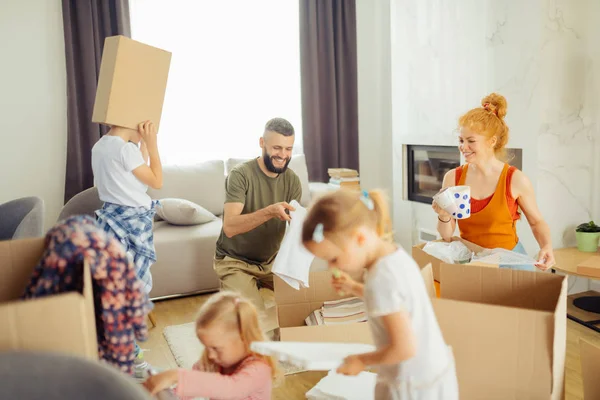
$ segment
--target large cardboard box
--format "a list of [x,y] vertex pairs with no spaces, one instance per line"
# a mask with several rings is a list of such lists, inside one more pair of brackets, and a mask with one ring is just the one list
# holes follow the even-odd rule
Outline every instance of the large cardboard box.
[[280,340],[285,341],[325,342],[360,343],[373,344],[371,334],[367,323],[356,323],[328,326],[306,326],[304,321],[314,310],[319,309],[325,301],[334,300],[350,297],[337,294],[331,285],[331,271],[318,271],[309,273],[309,288],[294,289],[277,276],[274,277],[274,292],[280,331]]
[[74,292],[23,301],[19,299],[29,282],[33,270],[39,261],[44,249],[44,238],[0,242],[0,350],[36,350],[53,351],[82,356],[94,360],[98,358],[96,331],[90,269],[84,266],[84,294]]
[[[424,268],[426,265],[431,264],[434,278],[434,281],[441,282],[440,271],[440,265],[443,261],[423,251],[423,249],[426,243],[424,243],[417,245],[413,246],[412,251],[412,256],[419,266],[419,267]],[[461,241],[468,248],[472,251],[476,253],[485,250],[484,248],[475,244],[465,240],[459,237],[453,237],[451,241]],[[484,266],[482,263],[477,263],[476,265]],[[488,264],[486,266],[492,266],[494,265]]]
[[171,58],[171,52],[147,45],[123,36],[106,37],[104,46],[93,113],[92,122],[129,128],[136,129],[139,123],[150,119],[159,129]]
[[[440,268],[441,284],[441,298],[432,298],[432,303],[446,343],[452,347],[455,356],[461,400],[553,399],[563,399],[566,343],[566,311],[567,277],[553,274],[483,267],[479,266],[441,263]],[[430,265],[421,270],[430,289],[432,276]]]

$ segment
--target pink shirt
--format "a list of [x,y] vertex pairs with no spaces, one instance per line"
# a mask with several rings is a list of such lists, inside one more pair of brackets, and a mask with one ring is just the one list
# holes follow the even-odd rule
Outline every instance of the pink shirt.
[[272,371],[270,366],[262,360],[251,356],[242,361],[232,375],[226,375],[214,372],[207,372],[196,370],[178,369],[178,383],[175,394],[184,399],[199,397],[206,397],[212,400],[270,400],[272,387]]

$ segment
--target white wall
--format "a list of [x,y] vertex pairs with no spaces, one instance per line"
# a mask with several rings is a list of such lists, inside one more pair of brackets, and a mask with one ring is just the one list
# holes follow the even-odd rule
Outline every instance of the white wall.
[[55,222],[63,203],[66,157],[66,77],[61,0],[2,0],[0,4],[0,47],[3,51],[0,66],[0,203],[24,196],[39,196],[46,202],[46,229]]
[[359,127],[359,156],[361,187],[367,190],[379,188],[386,190],[391,199],[393,195],[392,183],[393,179],[392,171],[393,165],[391,148],[392,142],[391,89],[391,44],[389,11],[390,7],[390,0],[356,0],[357,26],[358,99]]

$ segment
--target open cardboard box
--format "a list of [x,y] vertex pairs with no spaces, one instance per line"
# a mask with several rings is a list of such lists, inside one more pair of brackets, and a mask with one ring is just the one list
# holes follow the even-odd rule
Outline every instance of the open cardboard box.
[[305,319],[312,312],[322,306],[324,301],[335,300],[350,297],[337,294],[331,285],[331,271],[316,271],[309,274],[309,288],[301,288],[297,290],[291,287],[275,274],[274,279],[274,292],[280,331],[280,341],[360,343],[373,344],[371,334],[367,323],[354,323],[338,325],[305,326]]
[[552,399],[563,399],[566,343],[566,311],[567,277],[553,274],[484,267],[480,266],[440,263],[439,268],[442,283],[441,298],[433,298],[433,275],[431,266],[425,266],[422,271],[445,342],[452,347],[455,357],[461,400]]
[[84,266],[84,294],[74,292],[26,300],[19,300],[30,280],[32,272],[42,256],[44,248],[44,238],[0,241],[0,350],[38,350],[59,352],[82,356],[94,360],[98,359],[98,355],[91,276],[90,269]]
[[[441,282],[440,271],[440,265],[443,261],[423,251],[423,249],[426,243],[420,244],[412,247],[412,257],[422,269],[424,267],[428,264],[432,265],[433,276],[435,281]],[[476,253],[485,250],[484,248],[459,237],[453,237],[451,241],[461,241],[467,248]],[[499,265],[472,262],[467,265],[477,265],[497,268]],[[443,240],[436,240],[439,242],[443,242]]]

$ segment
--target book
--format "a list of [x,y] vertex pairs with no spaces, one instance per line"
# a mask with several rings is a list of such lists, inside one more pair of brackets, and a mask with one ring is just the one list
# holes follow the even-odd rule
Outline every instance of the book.
[[362,322],[367,321],[366,309],[364,303],[364,301],[356,297],[353,297],[344,299],[332,301],[326,301],[321,308],[314,311],[304,320],[307,326],[319,325],[335,325]]

